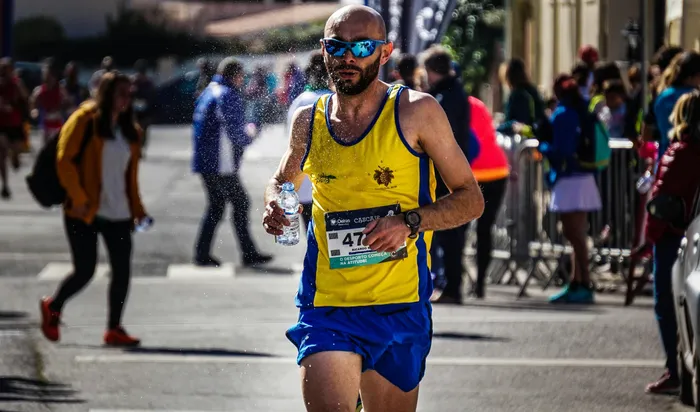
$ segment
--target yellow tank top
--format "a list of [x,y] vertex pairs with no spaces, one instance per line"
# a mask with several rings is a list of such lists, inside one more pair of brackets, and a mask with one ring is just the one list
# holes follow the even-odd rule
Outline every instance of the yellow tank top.
[[309,142],[301,170],[311,178],[313,199],[312,222],[309,229],[308,247],[296,300],[299,307],[325,306],[342,307],[414,303],[428,300],[432,292],[432,283],[430,273],[430,250],[433,232],[423,232],[415,239],[407,239],[405,248],[397,255],[381,254],[370,251],[361,246],[362,230],[373,219],[414,209],[435,202],[435,172],[430,158],[413,150],[403,137],[398,120],[399,97],[406,87],[396,85],[390,87],[375,117],[364,134],[349,144],[335,138],[330,123],[329,103],[331,95],[322,96],[315,102],[309,133]]

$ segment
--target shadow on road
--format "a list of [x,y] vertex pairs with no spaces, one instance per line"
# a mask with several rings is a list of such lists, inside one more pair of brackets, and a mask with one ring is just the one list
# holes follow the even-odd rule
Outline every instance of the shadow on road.
[[502,309],[516,311],[528,310],[535,311],[562,312],[599,313],[603,312],[600,308],[596,308],[597,304],[591,305],[585,305],[563,304],[554,305],[544,301],[524,301],[503,302],[492,303],[486,302],[465,302],[462,306],[470,307],[474,307],[490,309]]
[[278,267],[272,266],[261,266],[259,267],[250,267],[246,269],[263,274],[276,275],[291,275],[295,273],[295,271],[289,268]]
[[72,403],[70,404],[84,403],[84,400],[75,398],[77,392],[67,385],[58,383],[54,383],[28,379],[14,376],[0,376],[0,401],[7,402],[27,402],[50,403]]
[[0,311],[0,321],[7,320],[13,320],[24,319],[28,317],[28,313],[24,312],[12,311]]
[[507,338],[485,335],[473,333],[446,332],[445,332],[435,332],[432,337],[438,339],[463,340],[479,341],[492,342],[510,342],[511,340]]
[[631,306],[624,306],[624,295],[618,300],[614,301],[598,302],[594,305],[601,307],[616,308],[624,308],[628,310],[640,309],[646,311],[650,310],[654,308],[654,302],[651,300],[635,300]]

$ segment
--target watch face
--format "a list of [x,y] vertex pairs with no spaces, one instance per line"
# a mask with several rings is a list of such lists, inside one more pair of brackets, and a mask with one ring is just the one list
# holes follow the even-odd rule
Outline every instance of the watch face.
[[415,213],[408,213],[406,216],[408,224],[412,225],[416,225],[420,224],[421,219],[419,214]]

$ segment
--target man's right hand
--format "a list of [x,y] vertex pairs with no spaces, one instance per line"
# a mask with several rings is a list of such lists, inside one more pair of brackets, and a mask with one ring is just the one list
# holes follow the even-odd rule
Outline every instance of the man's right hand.
[[266,207],[263,217],[262,223],[267,233],[275,236],[282,235],[284,226],[289,226],[290,222],[285,216],[284,210],[280,207],[276,201],[271,201]]

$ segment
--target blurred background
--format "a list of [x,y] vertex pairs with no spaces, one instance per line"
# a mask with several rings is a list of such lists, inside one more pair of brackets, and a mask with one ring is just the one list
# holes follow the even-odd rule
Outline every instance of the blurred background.
[[[138,0],[0,0],[2,15],[2,55],[13,56],[29,91],[40,83],[40,62],[49,56],[61,62],[75,61],[80,64],[80,81],[86,83],[105,55],[112,56],[117,68],[128,73],[138,59],[146,59],[153,79],[158,86],[159,115],[156,122],[187,122],[191,113],[171,107],[174,99],[189,108],[198,79],[197,59],[205,57],[215,62],[223,56],[234,55],[244,62],[250,79],[255,69],[265,76],[271,93],[281,87],[285,73],[305,66],[310,51],[317,48],[325,19],[342,4],[365,3],[383,12],[390,23],[391,35],[397,46],[396,57],[403,53],[417,54],[435,42],[448,46],[461,68],[461,76],[467,92],[480,98],[495,112],[501,112],[507,87],[499,76],[499,66],[511,58],[523,58],[534,82],[546,96],[556,73],[568,71],[578,61],[577,51],[581,45],[591,45],[599,51],[601,61],[614,61],[624,65],[647,61],[652,53],[666,42],[687,48],[699,48],[700,27],[687,23],[700,16],[700,0],[372,0],[312,1],[264,0],[260,1]],[[388,78],[392,69],[391,64],[383,75]]]

